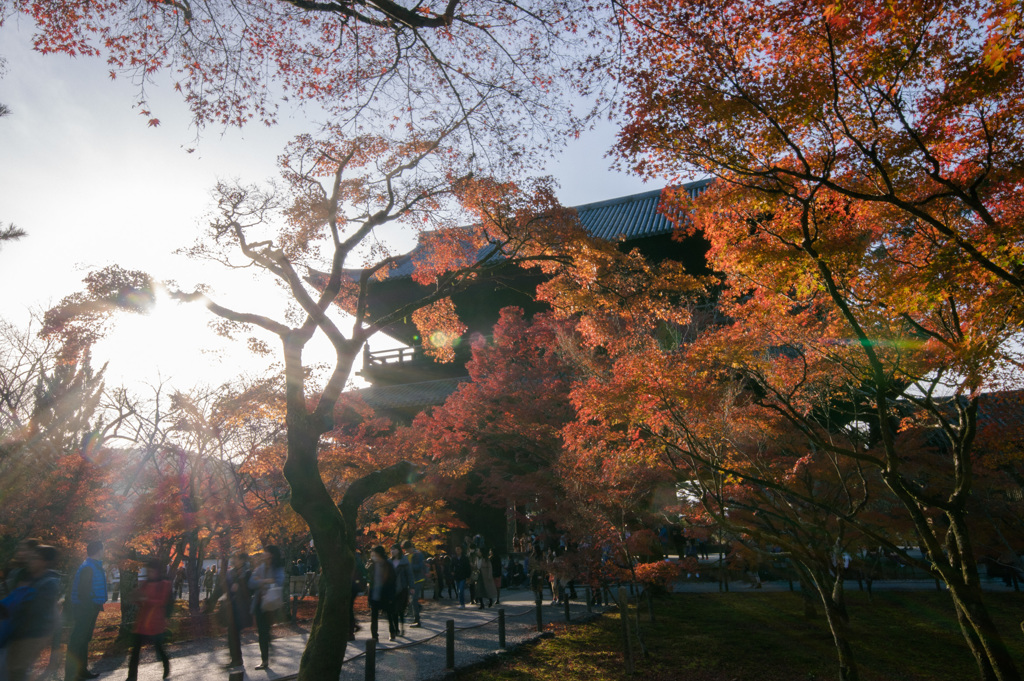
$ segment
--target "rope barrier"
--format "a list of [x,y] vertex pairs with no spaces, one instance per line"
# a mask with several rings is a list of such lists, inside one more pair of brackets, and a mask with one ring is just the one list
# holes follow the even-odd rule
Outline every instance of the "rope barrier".
[[[440,632],[427,638],[403,644],[377,648],[375,650],[375,658],[390,652],[408,649],[429,643],[437,639],[447,636],[447,632]],[[495,616],[494,618],[478,624],[455,628],[455,631],[464,631],[481,628],[499,621],[500,616]],[[515,614],[504,613],[506,620],[532,614],[538,609],[535,605]],[[343,664],[351,663],[367,656],[367,651],[362,651],[350,657],[344,658]],[[297,674],[279,677],[279,681],[290,681],[297,678]]]
[[[499,619],[496,615],[494,618],[485,622],[478,624],[462,627],[456,627],[456,631],[473,629],[482,627],[495,622]],[[510,617],[516,617],[526,614],[532,613],[536,608],[529,608],[529,609],[519,614]],[[506,619],[511,616],[506,613]]]
[[[380,655],[392,651],[407,649],[420,645],[428,643],[434,640],[445,636],[445,632],[440,632],[427,638],[407,643],[383,647],[377,649],[377,654]],[[477,624],[460,627],[456,627],[456,631],[465,631],[484,627],[498,621],[499,617],[495,617],[486,621]],[[506,611],[506,619],[519,617],[533,613],[536,608],[531,607],[519,613],[510,615]],[[361,652],[349,658],[345,658],[345,662],[353,661],[365,656],[366,652]]]
[[401,644],[379,648],[378,653],[404,649],[427,643],[433,640],[445,636],[443,631],[428,638]]

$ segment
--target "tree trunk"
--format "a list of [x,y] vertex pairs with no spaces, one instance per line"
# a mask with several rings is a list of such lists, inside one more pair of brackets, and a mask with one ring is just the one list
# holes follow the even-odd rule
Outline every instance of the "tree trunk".
[[827,595],[823,593],[822,595],[826,617],[832,634],[837,654],[839,666],[839,677],[841,681],[858,681],[859,676],[852,648],[849,641],[849,629],[844,617]]
[[[298,681],[329,681],[339,678],[352,625],[349,616],[358,508],[366,498],[400,484],[411,482],[418,475],[414,466],[406,462],[370,474],[352,482],[340,503],[336,503],[327,489],[320,474],[318,462],[318,448],[321,436],[333,429],[333,409],[337,401],[337,392],[331,394],[328,386],[315,409],[310,411],[304,389],[305,372],[301,360],[302,348],[308,338],[307,330],[295,330],[293,334],[283,337],[286,381],[286,422],[288,455],[283,470],[291,490],[290,504],[308,525],[317,550],[321,568],[317,608],[297,676]],[[344,348],[336,344],[338,355],[333,378],[348,375],[360,345],[355,344]]]
[[121,621],[118,633],[118,640],[126,640],[130,638],[133,632],[137,611],[136,593],[138,586],[138,570],[120,570],[120,599]]
[[848,617],[843,596],[843,586],[841,574],[837,574],[833,584],[828,585],[829,575],[823,571],[814,571],[811,581],[822,602],[837,654],[840,681],[858,681],[859,674],[849,637]]
[[980,588],[957,583],[947,583],[954,603],[958,623],[979,668],[980,677],[986,681],[1020,681],[1020,676],[1015,664],[999,632],[983,604]]
[[918,516],[914,516],[919,532],[928,532],[925,538],[929,545],[928,552],[933,565],[949,591],[963,635],[978,665],[980,676],[985,681],[1021,681],[1021,676],[998,630],[985,607],[978,573],[962,508],[953,508],[945,513],[950,526],[946,531],[944,552],[939,547],[939,542],[932,525],[920,521]]
[[198,531],[193,531],[190,535],[188,542],[188,552],[185,559],[186,574],[189,592],[188,605],[190,616],[195,617],[200,614],[200,571],[202,563],[202,555]]
[[298,676],[299,681],[326,679],[337,679],[340,675],[348,639],[352,624],[349,620],[349,604],[354,556],[344,540],[336,533],[325,538],[322,531],[312,531],[321,563],[322,573],[319,583],[317,607],[306,646],[301,659]]
[[351,626],[347,600],[350,596],[353,556],[343,517],[323,483],[317,466],[317,449],[320,433],[304,414],[296,415],[289,404],[288,423],[288,458],[283,470],[291,488],[291,505],[308,524],[316,547],[322,571],[318,603],[306,647],[301,659],[298,676],[299,681],[336,679],[340,676],[346,645]]
[[306,418],[294,418],[290,408],[288,434],[289,452],[284,471],[291,488],[291,505],[308,524],[316,547],[322,570],[317,608],[299,668],[298,681],[320,681],[339,678],[352,625],[349,619],[349,605],[354,564],[354,547],[358,509],[366,498],[395,486],[413,481],[418,475],[413,464],[404,462],[370,474],[353,482],[340,503],[335,503],[320,477],[316,456],[320,430]]

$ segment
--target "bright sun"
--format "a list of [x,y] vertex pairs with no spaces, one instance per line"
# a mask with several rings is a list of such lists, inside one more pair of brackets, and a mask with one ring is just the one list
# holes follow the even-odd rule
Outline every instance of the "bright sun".
[[158,296],[157,302],[147,315],[125,314],[119,316],[111,333],[95,347],[93,357],[96,368],[108,361],[107,385],[155,385],[164,379],[182,391],[197,385],[218,385],[240,374],[263,370],[272,360],[253,355],[246,347],[244,341],[230,341],[216,335],[209,326],[213,316],[200,305],[178,304],[164,296]]
[[[98,369],[104,362],[108,363],[106,382],[108,386],[124,386],[141,393],[163,382],[182,391],[198,386],[217,386],[243,375],[263,375],[273,365],[281,366],[280,344],[272,334],[255,329],[231,341],[218,335],[209,327],[215,316],[199,304],[180,304],[159,293],[156,302],[148,314],[120,314],[111,332],[93,349],[93,366]],[[321,364],[332,366],[336,353],[322,334],[316,334],[303,353],[304,364],[308,367]],[[248,347],[246,340],[252,334],[267,343],[272,352],[266,356],[255,355]],[[371,344],[391,348],[396,342],[383,336],[371,339]],[[350,378],[358,387],[366,383],[353,374]]]

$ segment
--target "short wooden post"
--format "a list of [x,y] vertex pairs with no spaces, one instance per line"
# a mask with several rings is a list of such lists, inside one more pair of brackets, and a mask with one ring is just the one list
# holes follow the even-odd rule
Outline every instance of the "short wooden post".
[[498,611],[498,641],[500,649],[506,649],[506,631],[505,610],[501,607]]
[[624,590],[619,586],[617,597],[618,597],[618,607],[623,630],[624,642],[625,666],[627,675],[632,675],[634,672],[634,667],[632,647],[629,625],[628,602]]
[[585,586],[586,609],[587,613],[593,613],[593,595],[591,586]]
[[538,632],[543,632],[542,596],[538,593],[535,594],[536,626]]
[[376,647],[377,641],[372,637],[366,641],[365,650],[365,681],[375,681],[375,665]]
[[570,606],[569,600],[567,594],[563,599],[564,611],[565,621],[570,623],[571,619]]
[[446,621],[446,669],[455,669],[455,621],[451,619]]

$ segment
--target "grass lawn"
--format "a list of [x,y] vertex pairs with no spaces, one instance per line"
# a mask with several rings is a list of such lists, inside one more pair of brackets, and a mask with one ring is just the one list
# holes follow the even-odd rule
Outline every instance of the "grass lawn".
[[[651,681],[683,679],[690,681],[757,681],[833,679],[839,678],[832,640],[819,605],[818,619],[804,619],[802,598],[792,593],[733,593],[717,594],[676,594],[655,602],[655,623],[648,623],[646,605],[640,610],[641,633],[650,655],[645,658],[637,653],[635,678]],[[862,592],[848,593],[854,649],[862,681],[961,681],[979,678],[976,665],[963,643],[948,594],[932,591],[876,592],[871,600]],[[625,679],[620,617],[613,612],[588,625],[560,629],[555,637],[523,649],[487,667],[458,674],[460,681],[599,681]],[[1019,624],[1024,616],[1024,593],[991,593],[987,602],[1020,668],[1024,669],[1024,636]]]

